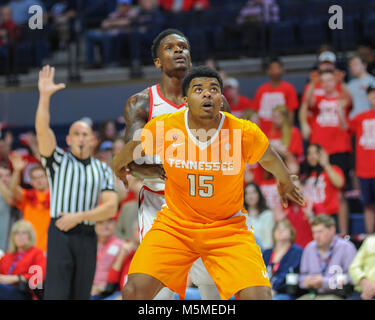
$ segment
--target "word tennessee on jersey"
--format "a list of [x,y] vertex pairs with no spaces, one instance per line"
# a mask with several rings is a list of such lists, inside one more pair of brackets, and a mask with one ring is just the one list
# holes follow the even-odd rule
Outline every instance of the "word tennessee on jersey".
[[261,158],[268,147],[269,142],[265,134],[254,124],[250,121],[239,119],[228,113],[221,112],[221,120],[218,129],[208,134],[210,139],[205,142],[196,138],[198,133],[188,128],[188,109],[173,114],[161,115],[148,122],[142,131],[142,144],[140,148],[149,156],[159,156],[167,176],[165,187],[165,197],[168,208],[174,212],[174,219],[188,220],[198,222],[207,223],[217,220],[226,219],[242,209],[243,205],[243,174],[246,163],[251,164],[255,163]]

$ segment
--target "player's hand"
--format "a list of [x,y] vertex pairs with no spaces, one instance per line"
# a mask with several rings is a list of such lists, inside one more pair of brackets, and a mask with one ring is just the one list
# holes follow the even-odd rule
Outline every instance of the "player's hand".
[[65,88],[67,86],[63,83],[55,84],[54,81],[55,68],[48,65],[45,65],[39,73],[39,75],[38,88],[41,95],[50,96],[52,95],[57,91]]
[[296,203],[301,206],[305,206],[305,203],[303,195],[301,191],[295,183],[298,179],[298,176],[294,175],[291,175],[289,181],[285,182],[281,182],[279,181],[277,185],[279,194],[280,196],[281,202],[284,208],[288,208],[288,200],[290,200]]
[[163,167],[163,166],[160,165],[158,170],[160,179],[165,180],[163,181],[167,180],[167,176]]
[[59,216],[60,217],[56,222],[56,227],[62,231],[66,232],[70,230],[82,222],[80,218],[79,214],[64,213],[60,213]]

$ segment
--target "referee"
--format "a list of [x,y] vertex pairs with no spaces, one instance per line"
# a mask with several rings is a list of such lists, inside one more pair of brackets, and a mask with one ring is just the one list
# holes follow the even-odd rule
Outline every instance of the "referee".
[[54,67],[45,66],[40,72],[38,86],[40,95],[36,116],[36,132],[43,165],[46,169],[49,181],[50,191],[50,205],[51,221],[48,232],[47,265],[44,299],[89,299],[95,272],[96,262],[97,240],[94,228],[95,221],[105,220],[115,216],[117,205],[117,194],[115,190],[113,173],[107,165],[100,161],[90,157],[93,143],[93,133],[91,127],[84,122],[78,121],[72,124],[66,139],[71,151],[67,153],[57,146],[55,136],[50,127],[50,97],[57,91],[65,88],[65,84],[54,84]]

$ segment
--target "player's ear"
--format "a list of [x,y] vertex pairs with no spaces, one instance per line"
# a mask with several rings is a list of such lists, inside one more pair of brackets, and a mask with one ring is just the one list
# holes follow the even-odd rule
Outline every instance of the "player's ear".
[[160,69],[162,66],[160,58],[155,58],[154,60],[154,64],[156,68]]
[[188,103],[187,99],[188,101],[187,96],[184,96],[183,99],[184,103],[188,108],[188,104],[187,101]]
[[70,135],[67,135],[66,138],[66,142],[68,146],[71,146],[71,142]]

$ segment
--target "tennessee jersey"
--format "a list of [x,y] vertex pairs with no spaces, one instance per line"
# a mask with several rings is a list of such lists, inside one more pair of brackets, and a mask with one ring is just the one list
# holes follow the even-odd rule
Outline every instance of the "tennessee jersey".
[[[167,176],[165,187],[165,196],[167,208],[174,214],[168,218],[177,221],[186,221],[204,223],[210,223],[217,220],[227,219],[243,209],[243,175],[246,163],[253,164],[259,160],[267,149],[269,142],[266,136],[256,125],[249,121],[237,118],[225,112],[220,112],[221,118],[218,129],[207,132],[200,130],[191,130],[188,126],[188,108],[177,113],[158,116],[146,124],[142,132],[142,147],[147,156],[156,155],[160,158]],[[206,134],[211,138],[203,142],[206,139],[200,139]]]

